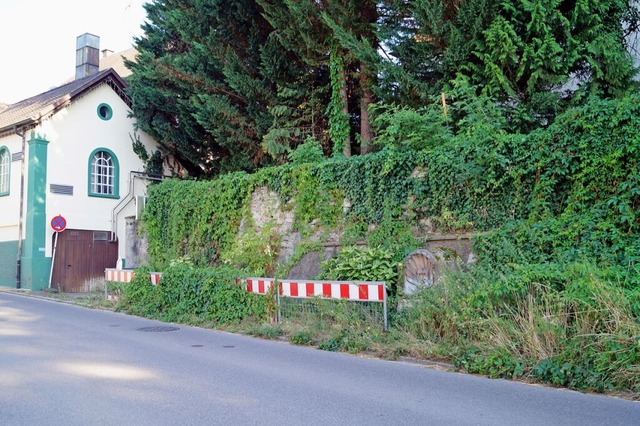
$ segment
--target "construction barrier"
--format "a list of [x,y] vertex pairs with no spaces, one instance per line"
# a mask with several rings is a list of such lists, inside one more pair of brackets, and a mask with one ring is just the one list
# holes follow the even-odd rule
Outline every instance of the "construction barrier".
[[[108,268],[105,271],[105,280],[108,281],[128,283],[132,281],[135,274],[133,270],[122,270],[118,269]],[[162,273],[158,272],[150,272],[150,282],[154,285],[158,285]]]
[[105,281],[122,282],[127,283],[133,280],[134,274],[133,270],[127,270],[111,269],[107,268],[109,269],[105,269]]
[[[276,298],[284,297],[300,299],[319,297],[324,299],[345,300],[359,302],[378,302],[383,304],[384,322],[384,329],[387,330],[387,307],[386,286],[386,282],[348,281],[321,281],[299,280],[277,280],[278,290],[276,294]],[[240,282],[244,282],[247,291],[252,293],[266,295],[274,285],[275,279],[271,278],[248,278],[235,281]]]
[[[281,297],[300,299],[320,298],[324,299],[345,300],[355,302],[374,302],[383,304],[384,330],[387,330],[388,322],[387,305],[386,282],[352,281],[321,281],[299,280],[277,280],[277,290],[275,294],[279,307]],[[272,278],[248,278],[244,279],[236,279],[236,283],[244,285],[247,292],[262,295],[267,295],[275,285],[276,280]],[[127,283],[134,279],[134,270],[105,269],[105,280]],[[157,286],[163,273],[150,272],[150,282]],[[111,300],[110,295],[106,295],[107,299]]]
[[159,282],[161,277],[162,273],[156,272],[150,272],[150,280],[153,285],[158,285]]

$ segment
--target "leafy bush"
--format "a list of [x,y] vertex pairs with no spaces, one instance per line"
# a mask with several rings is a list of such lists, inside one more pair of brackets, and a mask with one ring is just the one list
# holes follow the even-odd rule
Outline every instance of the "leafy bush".
[[[585,106],[572,109],[563,114],[547,129],[531,133],[519,149],[525,162],[519,161],[516,171],[532,184],[531,200],[528,214],[508,223],[489,235],[479,239],[478,250],[486,262],[494,264],[550,262],[569,262],[584,259],[594,259],[612,265],[635,265],[640,261],[640,216],[636,213],[640,208],[640,95],[634,94],[619,100],[605,100],[593,99]],[[504,250],[504,241],[513,246],[508,252]]]
[[279,234],[274,231],[274,222],[266,223],[258,234],[252,227],[246,230],[240,237],[235,240],[231,249],[222,255],[222,260],[226,263],[234,267],[248,271],[250,274],[258,276],[272,276],[276,266],[276,262],[279,252],[281,238]]
[[289,153],[288,156],[289,161],[295,164],[316,163],[324,161],[325,159],[322,149],[322,147],[318,141],[310,137],[308,137],[303,144],[299,145],[294,151]]
[[150,317],[156,317],[161,307],[161,302],[155,289],[150,280],[149,274],[150,269],[146,267],[136,269],[134,277],[132,281],[122,285],[121,290],[122,294],[122,298],[118,308],[123,309],[133,314]]
[[259,320],[265,320],[267,313],[267,302],[264,297],[247,292],[235,282],[236,278],[243,276],[245,272],[227,267],[213,268],[197,268],[183,263],[167,268],[157,286],[153,286],[149,281],[148,269],[141,268],[136,271],[134,280],[125,287],[122,306],[126,310],[132,313],[173,321],[195,318],[222,324],[236,322],[250,317]]
[[637,307],[638,290],[625,290],[610,271],[597,268],[592,264],[575,263],[567,265],[530,265],[501,276],[494,271],[478,268],[468,272],[457,272],[446,275],[443,283],[420,294],[401,314],[395,325],[421,339],[437,341],[454,353],[456,366],[470,372],[484,374],[494,377],[528,377],[552,384],[577,389],[600,391],[613,390],[640,391],[640,378],[637,374],[637,367],[640,360],[640,311]]
[[373,110],[375,117],[372,124],[377,134],[376,143],[384,147],[406,147],[417,150],[429,148],[447,143],[452,136],[448,128],[445,124],[445,117],[440,107],[427,107],[417,110],[409,108],[390,105],[378,105]]
[[343,248],[336,256],[323,263],[322,268],[322,274],[321,278],[335,280],[385,281],[390,287],[398,281],[398,274],[397,265],[393,260],[393,254],[388,250],[380,248],[360,248],[353,246]]

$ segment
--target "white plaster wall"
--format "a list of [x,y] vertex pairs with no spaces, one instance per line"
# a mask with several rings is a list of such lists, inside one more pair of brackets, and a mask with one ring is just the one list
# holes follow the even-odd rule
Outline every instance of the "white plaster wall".
[[[0,196],[0,241],[18,241],[19,207],[20,191],[21,161],[11,162],[10,179],[10,188],[8,196]],[[11,135],[0,138],[0,147],[7,147],[9,151],[10,155],[21,152],[22,137],[15,135]]]
[[[127,195],[129,187],[130,171],[143,171],[144,165],[132,149],[133,119],[128,117],[129,108],[109,86],[102,85],[75,101],[67,108],[59,112],[36,129],[38,133],[43,134],[49,142],[48,149],[47,190],[47,235],[46,256],[51,256],[53,231],[48,225],[53,216],[60,215],[66,217],[68,229],[79,229],[112,231],[112,211]],[[119,163],[119,199],[93,197],[89,196],[89,157],[96,148],[107,148],[115,154]],[[122,203],[126,206],[118,216],[118,234],[124,236],[124,216],[135,214],[135,205],[131,203]],[[50,184],[56,184],[73,186],[73,196],[49,193]],[[98,104],[107,103],[113,111],[112,119],[106,121],[101,119],[97,113]],[[139,132],[140,139],[150,152],[156,145],[149,136]],[[121,241],[119,245],[119,257],[124,258],[124,245]],[[142,186],[139,181],[135,186]]]

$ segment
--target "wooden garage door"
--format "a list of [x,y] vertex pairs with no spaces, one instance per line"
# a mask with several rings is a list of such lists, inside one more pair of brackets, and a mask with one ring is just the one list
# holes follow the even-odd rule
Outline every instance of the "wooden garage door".
[[92,280],[104,278],[104,268],[114,268],[117,262],[118,248],[117,242],[109,242],[109,231],[96,231],[68,229],[58,234],[57,246],[52,275],[52,287],[64,292],[81,292],[88,291],[88,284]]

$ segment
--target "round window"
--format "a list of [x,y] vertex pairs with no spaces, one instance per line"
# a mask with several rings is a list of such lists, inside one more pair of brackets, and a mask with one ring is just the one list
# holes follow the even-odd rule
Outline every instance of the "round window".
[[97,111],[99,117],[103,120],[110,120],[113,114],[112,108],[107,104],[103,103],[98,106]]

